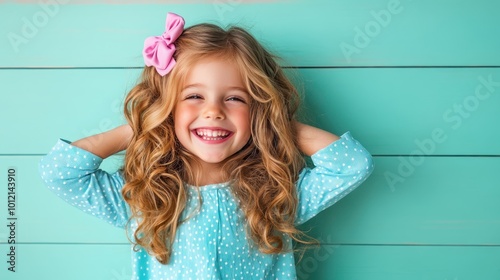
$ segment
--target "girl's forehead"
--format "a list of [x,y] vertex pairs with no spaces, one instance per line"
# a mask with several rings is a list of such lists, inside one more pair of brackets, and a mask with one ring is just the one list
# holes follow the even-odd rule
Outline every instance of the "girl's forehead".
[[241,85],[245,85],[245,70],[239,63],[224,57],[211,57],[202,58],[191,63],[182,77],[181,86],[183,88],[193,83],[197,83],[197,81],[208,81],[212,78],[220,78],[223,80],[233,83],[237,81]]

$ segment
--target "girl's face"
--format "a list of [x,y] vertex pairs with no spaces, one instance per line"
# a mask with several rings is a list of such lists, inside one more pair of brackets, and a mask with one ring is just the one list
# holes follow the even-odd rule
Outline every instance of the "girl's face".
[[177,102],[174,114],[174,123],[176,136],[182,145],[201,160],[203,164],[216,164],[223,161],[243,148],[249,140],[251,135],[250,126],[250,106],[251,98],[246,90],[239,71],[235,64],[229,61],[213,58],[208,58],[197,62],[188,74],[186,81]]

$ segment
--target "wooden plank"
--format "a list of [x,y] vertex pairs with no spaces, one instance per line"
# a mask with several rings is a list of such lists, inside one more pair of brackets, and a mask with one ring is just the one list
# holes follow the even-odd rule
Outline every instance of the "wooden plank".
[[[0,221],[8,221],[7,216],[16,218],[17,242],[28,243],[36,242],[45,243],[114,243],[127,244],[128,240],[124,230],[113,226],[70,205],[57,196],[44,186],[38,171],[38,163],[41,156],[18,156],[14,157],[0,156],[0,169],[5,179],[9,168],[14,168],[16,181],[15,192],[15,204],[12,208],[14,215],[8,216],[7,196],[8,192],[6,183],[2,187],[0,203]],[[103,162],[102,168],[109,171],[116,170],[120,164],[117,156]],[[0,229],[0,242],[5,242],[11,231],[3,225]]]
[[363,185],[333,206],[322,212],[302,226],[302,230],[309,230],[309,235],[322,240],[328,240],[327,244],[382,244],[453,245],[457,244],[478,245],[500,245],[500,206],[498,199],[500,192],[500,157],[427,157],[423,158],[397,157],[376,157],[374,172]]
[[487,140],[500,138],[500,126],[496,125],[500,112],[500,70],[496,68],[474,69],[431,69],[413,68],[411,69],[360,69],[310,70],[300,71],[305,83],[306,95],[304,106],[312,123],[329,131],[340,132],[350,130],[373,154],[396,155],[422,154],[430,155],[500,155],[500,146],[497,141]]
[[[424,246],[356,246],[342,245],[340,246],[323,246],[319,248],[309,250],[297,265],[298,279],[304,280],[308,279],[321,280],[339,279],[360,280],[418,280],[443,279],[447,280],[470,279],[499,279],[500,251],[498,247],[484,247],[452,246],[448,247]],[[60,280],[67,279],[77,280],[100,279],[123,280],[131,279],[130,247],[126,245],[52,244],[18,244],[16,248],[16,273],[7,270],[9,264],[3,261],[0,271],[0,278],[9,280],[42,279]],[[8,252],[7,244],[0,244],[1,253]]]
[[[375,172],[363,185],[333,206],[323,212],[301,227],[304,231],[312,228],[309,234],[317,238],[328,240],[328,244],[388,244],[453,245],[457,244],[476,245],[500,245],[500,205],[497,200],[500,195],[500,175],[498,171],[500,167],[500,158],[482,157],[465,158],[447,157],[406,158],[388,157],[375,157]],[[108,243],[128,243],[124,231],[114,227],[65,203],[46,188],[39,178],[37,167],[40,156],[29,156],[7,157],[0,157],[0,170],[6,174],[9,166],[16,166],[18,180],[16,213],[19,225],[17,235],[19,242]],[[7,199],[0,199],[0,221],[6,221]],[[113,159],[105,161],[104,168],[111,171],[120,161]],[[9,229],[0,226],[0,240],[5,240]],[[399,178],[404,181],[388,180],[387,173]],[[419,165],[411,165],[419,159]],[[3,190],[2,197],[7,194],[7,190]]]
[[[2,70],[0,76],[0,83],[7,85],[6,92],[16,92],[16,94],[9,95],[0,116],[0,124],[10,136],[0,144],[0,153],[19,154],[38,154],[47,153],[47,149],[54,145],[59,137],[65,138],[71,141],[90,135],[105,131],[125,122],[122,111],[122,103],[125,96],[128,91],[127,86],[135,81],[139,74],[139,70]],[[24,83],[20,83],[24,75],[28,75],[32,81]],[[33,141],[35,132],[37,141]]]
[[[500,139],[500,127],[495,123],[500,117],[500,68],[450,69],[413,69],[302,69],[297,73],[305,87],[304,110],[307,117],[302,118],[307,122],[338,134],[350,130],[354,136],[364,144],[371,153],[382,155],[408,155],[414,153],[430,155],[500,155],[500,146],[496,139]],[[0,138],[0,154],[44,154],[61,137],[74,141],[80,138],[107,130],[124,122],[121,110],[123,99],[138,77],[140,69],[65,69],[51,70],[20,69],[16,70],[0,70],[0,81],[4,92],[8,93],[5,104],[0,112],[0,125],[8,136]]]
[[437,247],[433,246],[357,246],[342,245],[338,246],[324,246],[309,250],[297,266],[297,274],[299,279],[304,280],[308,279],[321,280],[341,279],[358,280],[427,280],[436,279],[449,280],[472,279],[500,279],[500,272],[498,268],[500,264],[500,248],[495,246],[478,247],[454,246]]
[[[74,244],[15,244],[15,273],[7,269],[12,266],[6,261],[3,261],[0,269],[0,279],[11,280],[39,279],[64,280],[62,279],[83,280],[94,279],[127,280],[131,279],[130,245]],[[10,256],[5,256],[10,253],[10,245],[0,244],[0,251],[2,252],[3,260],[10,260]]]
[[439,1],[426,0],[414,1],[409,0],[331,1],[327,0],[305,1],[262,1],[250,3],[243,1],[200,1],[196,3],[174,4],[153,3],[129,5],[110,4],[105,1],[98,6],[96,2],[82,1],[47,1],[45,6],[35,1],[24,1],[16,3],[3,3],[0,12],[0,34],[4,34],[0,43],[0,67],[139,67],[143,65],[141,54],[144,38],[163,33],[166,11],[174,11],[184,16],[188,26],[202,22],[208,22],[222,25],[237,24],[248,28],[260,41],[285,59],[288,64],[298,66],[354,66],[449,65],[500,65],[500,57],[497,51],[500,47],[500,38],[496,35],[500,20],[496,13],[500,8],[500,3],[491,0],[463,1],[458,6],[453,0]]

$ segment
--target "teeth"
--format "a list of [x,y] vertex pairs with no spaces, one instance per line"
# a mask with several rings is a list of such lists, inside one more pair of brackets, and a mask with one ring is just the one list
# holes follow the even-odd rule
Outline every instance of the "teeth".
[[197,129],[196,132],[197,135],[204,137],[225,137],[230,134],[229,133],[228,131],[220,130],[201,129]]

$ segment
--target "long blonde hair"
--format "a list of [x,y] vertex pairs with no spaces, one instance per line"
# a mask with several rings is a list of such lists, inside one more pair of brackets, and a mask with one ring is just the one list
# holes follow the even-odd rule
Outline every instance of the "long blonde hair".
[[231,59],[239,66],[246,88],[252,99],[250,105],[251,139],[243,149],[224,161],[221,171],[231,186],[232,191],[239,202],[248,224],[248,234],[262,253],[273,254],[287,250],[284,241],[285,235],[303,243],[311,243],[301,238],[305,236],[294,225],[298,201],[295,186],[300,171],[304,166],[304,161],[297,144],[294,118],[299,102],[299,95],[273,56],[242,28],[232,27],[226,30],[211,24],[200,24],[185,29],[176,42],[176,51],[174,57],[177,63],[171,72],[162,78],[153,67],[146,67],[142,74],[141,81],[130,91],[125,100],[124,114],[134,133],[126,152],[123,172],[126,183],[122,191],[122,195],[131,208],[132,216],[137,222],[133,244],[143,247],[161,263],[168,264],[177,228],[182,222],[180,218],[187,200],[187,193],[184,187],[184,182],[197,181],[192,164],[197,162],[193,155],[183,148],[177,139],[174,130],[173,114],[178,96],[189,71],[198,60],[208,57]]

